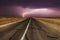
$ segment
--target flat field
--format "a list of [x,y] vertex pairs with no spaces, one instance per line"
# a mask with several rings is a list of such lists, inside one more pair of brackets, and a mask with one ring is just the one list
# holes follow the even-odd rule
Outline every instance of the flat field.
[[22,21],[26,18],[22,18],[14,17],[0,17],[0,25],[1,25],[13,22],[20,21]]
[[[52,29],[55,29],[55,32],[56,30],[59,34],[60,32],[60,18],[35,18],[36,20],[42,23],[46,26]],[[53,31],[54,30],[52,30],[52,31]]]

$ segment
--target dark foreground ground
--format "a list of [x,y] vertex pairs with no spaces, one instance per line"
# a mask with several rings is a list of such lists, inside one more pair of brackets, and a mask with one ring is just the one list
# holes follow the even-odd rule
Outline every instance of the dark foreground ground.
[[[60,38],[59,34],[56,34],[58,33],[54,30],[48,27],[47,27],[42,23],[38,21],[33,18],[31,18],[29,19],[28,17],[27,19],[21,22],[16,23],[8,26],[9,27],[2,30],[0,30],[0,40],[20,40],[24,32],[29,21],[31,19],[31,20],[28,30],[25,36],[24,40],[60,40]],[[52,30],[53,30],[53,31],[52,32]]]

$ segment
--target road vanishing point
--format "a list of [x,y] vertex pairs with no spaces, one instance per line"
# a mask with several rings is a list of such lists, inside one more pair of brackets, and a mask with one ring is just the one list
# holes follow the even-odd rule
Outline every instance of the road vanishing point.
[[52,28],[51,30],[48,26],[47,28],[43,23],[37,21],[36,19],[32,18],[28,18],[24,20],[25,21],[15,23],[8,25],[5,26],[9,28],[6,28],[0,29],[0,40],[60,40],[60,36],[58,35],[57,34],[57,33],[52,31]]

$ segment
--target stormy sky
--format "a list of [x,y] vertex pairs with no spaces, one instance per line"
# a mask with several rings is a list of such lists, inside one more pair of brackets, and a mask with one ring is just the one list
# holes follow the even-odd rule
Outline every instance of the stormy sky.
[[[24,17],[32,16],[32,17],[60,17],[60,0],[0,0],[0,16],[16,16],[16,17],[23,17],[24,14],[26,15]],[[45,14],[44,9],[46,9],[49,10]],[[33,11],[38,9],[38,11],[35,12],[32,12]],[[43,9],[42,11],[43,11],[44,13],[41,13],[41,10],[40,9]],[[31,11],[31,10],[33,10]],[[52,11],[50,12],[50,11]],[[39,11],[40,10],[40,11]],[[49,12],[48,12],[49,11]],[[27,12],[27,13],[26,12]],[[32,12],[32,13],[31,13]]]

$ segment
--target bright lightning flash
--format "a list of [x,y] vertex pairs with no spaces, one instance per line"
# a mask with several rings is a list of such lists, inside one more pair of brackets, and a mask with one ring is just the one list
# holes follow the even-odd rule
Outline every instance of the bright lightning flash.
[[50,12],[52,11],[47,8],[41,8],[39,9],[28,9],[21,15],[24,17],[28,14],[33,14],[38,13],[42,14],[40,13],[45,14]]

